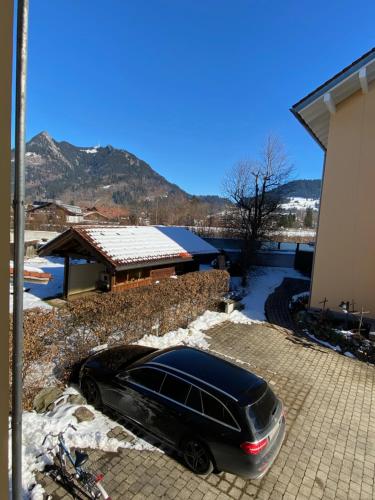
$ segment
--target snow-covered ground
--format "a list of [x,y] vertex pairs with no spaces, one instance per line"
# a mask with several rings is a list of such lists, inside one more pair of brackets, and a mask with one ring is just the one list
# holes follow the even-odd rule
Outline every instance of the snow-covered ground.
[[[102,413],[95,410],[92,406],[67,403],[67,399],[70,394],[79,394],[74,388],[70,387],[65,390],[60,404],[53,410],[43,414],[39,414],[35,412],[24,412],[23,417],[22,460],[22,479],[24,499],[43,500],[43,487],[38,484],[34,489],[35,481],[35,473],[44,469],[45,465],[52,464],[52,454],[46,451],[58,443],[56,438],[48,438],[44,446],[42,443],[45,437],[49,432],[56,434],[67,429],[64,438],[69,447],[100,449],[104,451],[117,451],[119,447],[141,450],[158,450],[145,441],[135,436],[129,430],[125,431],[135,438],[131,443],[108,437],[108,432],[119,424],[107,417]],[[79,423],[73,414],[79,406],[83,406],[91,411],[95,416],[94,420]],[[11,481],[11,433],[9,433],[9,481]],[[70,424],[74,425],[77,431],[66,427]],[[58,450],[54,449],[53,454]]]
[[[43,299],[57,296],[62,293],[63,289],[64,265],[64,259],[57,257],[50,257],[46,258],[40,257],[32,257],[34,258],[25,259],[24,266],[25,270],[48,273],[52,275],[52,279],[47,284],[39,283],[33,283],[25,281],[24,286],[24,309],[39,307],[47,309],[51,309],[50,305],[46,303]],[[9,309],[11,313],[13,309],[13,304],[12,285],[10,286],[10,300]],[[74,260],[73,263],[79,263],[79,260]]]
[[272,231],[271,230],[270,235],[274,236],[278,236],[278,235],[282,236],[295,237],[311,237],[314,239],[316,235],[316,230],[314,229],[284,229],[282,230]]
[[273,267],[263,267],[259,266],[254,269],[250,275],[249,284],[249,291],[242,301],[246,307],[242,312],[235,311],[232,313],[235,321],[241,321],[241,315],[250,320],[266,321],[264,308],[267,297],[282,283],[283,279],[287,277],[289,278],[308,279],[297,271],[291,268]]

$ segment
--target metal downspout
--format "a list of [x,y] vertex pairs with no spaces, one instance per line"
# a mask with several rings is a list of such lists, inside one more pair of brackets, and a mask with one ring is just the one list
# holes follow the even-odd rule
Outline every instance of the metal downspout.
[[15,113],[15,168],[13,205],[14,209],[14,260],[13,315],[13,345],[12,388],[12,500],[21,500],[23,496],[22,489],[22,394],[23,330],[23,306],[24,262],[25,190],[25,146],[26,94],[27,54],[29,0],[18,0],[17,17],[16,84]]

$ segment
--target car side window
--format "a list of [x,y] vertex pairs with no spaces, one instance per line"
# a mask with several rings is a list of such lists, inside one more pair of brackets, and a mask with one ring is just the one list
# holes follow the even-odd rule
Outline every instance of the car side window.
[[165,377],[165,373],[159,370],[156,370],[152,368],[140,368],[138,369],[134,369],[129,372],[130,378],[129,376],[129,381],[136,383],[156,392],[159,392],[160,388]]
[[204,392],[202,392],[203,413],[208,416],[216,420],[231,426],[233,427],[237,427],[237,425],[229,412],[225,407],[219,400]]
[[172,399],[173,400],[184,404],[190,387],[190,384],[178,378],[171,375],[167,374],[160,391],[161,394]]
[[201,394],[200,390],[196,387],[195,386],[191,386],[191,388],[186,400],[186,406],[187,406],[201,413],[202,413],[202,409]]

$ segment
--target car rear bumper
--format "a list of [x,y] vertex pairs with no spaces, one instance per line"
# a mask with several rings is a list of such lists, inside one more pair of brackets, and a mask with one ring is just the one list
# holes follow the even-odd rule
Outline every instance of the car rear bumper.
[[246,456],[244,461],[239,467],[237,474],[247,479],[261,479],[268,471],[277,457],[283,443],[285,436],[285,418],[282,416],[278,433],[269,450],[262,456],[258,458],[251,456]]

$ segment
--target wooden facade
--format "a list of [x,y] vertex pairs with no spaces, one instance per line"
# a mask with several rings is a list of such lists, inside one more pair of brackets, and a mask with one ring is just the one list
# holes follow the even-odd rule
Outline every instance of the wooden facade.
[[[199,270],[199,260],[195,259],[186,251],[174,256],[157,258],[151,261],[135,262],[124,264],[117,264],[108,256],[103,253],[101,249],[85,238],[85,228],[78,226],[70,229],[45,245],[39,251],[40,256],[54,255],[64,257],[64,281],[63,294],[65,298],[69,298],[69,296],[96,290],[103,291],[121,292],[130,289],[148,285],[163,279],[168,279],[172,276]],[[76,259],[81,259],[78,263]]]

